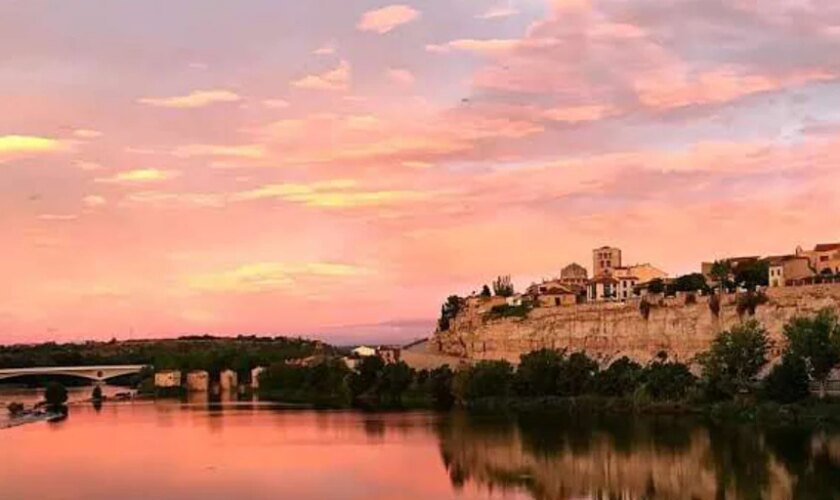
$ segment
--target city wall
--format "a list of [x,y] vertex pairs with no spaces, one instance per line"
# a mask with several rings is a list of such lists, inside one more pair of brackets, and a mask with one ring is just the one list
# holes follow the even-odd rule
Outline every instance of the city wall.
[[[448,331],[435,333],[429,348],[442,354],[475,360],[486,359],[506,359],[515,363],[521,354],[541,348],[566,349],[570,351],[584,351],[603,362],[626,356],[643,363],[651,360],[664,350],[672,360],[692,362],[697,354],[706,350],[719,332],[749,318],[749,313],[737,314],[737,294],[721,295],[719,315],[715,315],[709,305],[710,297],[697,296],[696,303],[687,303],[684,296],[646,299],[652,304],[647,319],[642,313],[639,298],[623,302],[594,303],[533,309],[526,318],[486,319],[479,308],[470,308],[454,318]],[[768,289],[766,293],[768,301],[756,308],[754,317],[767,329],[772,343],[772,356],[779,356],[783,347],[782,326],[793,316],[812,314],[825,306],[840,311],[840,284]]]

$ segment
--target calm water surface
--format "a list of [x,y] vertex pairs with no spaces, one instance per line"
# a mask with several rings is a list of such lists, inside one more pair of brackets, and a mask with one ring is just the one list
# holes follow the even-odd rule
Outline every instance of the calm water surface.
[[707,499],[734,498],[809,499],[840,498],[840,434],[794,429],[769,430],[750,427],[714,427],[682,419],[651,419],[485,418],[427,413],[376,414],[291,410],[260,403],[211,403],[199,400],[185,403],[170,401],[105,404],[99,411],[88,404],[71,405],[69,419],[56,423],[44,422],[0,430],[0,499],[221,498],[360,499],[515,499],[642,498]]

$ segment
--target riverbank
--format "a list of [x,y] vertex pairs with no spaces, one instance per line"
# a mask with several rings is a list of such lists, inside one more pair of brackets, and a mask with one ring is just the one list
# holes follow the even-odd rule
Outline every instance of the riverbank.
[[840,399],[809,399],[793,404],[780,404],[763,401],[729,401],[708,403],[698,402],[640,402],[625,398],[608,398],[592,396],[577,397],[499,398],[483,398],[465,403],[465,409],[471,413],[484,414],[533,414],[546,413],[576,415],[596,414],[617,415],[680,415],[702,417],[718,423],[759,423],[765,425],[804,425],[818,427],[840,427]]

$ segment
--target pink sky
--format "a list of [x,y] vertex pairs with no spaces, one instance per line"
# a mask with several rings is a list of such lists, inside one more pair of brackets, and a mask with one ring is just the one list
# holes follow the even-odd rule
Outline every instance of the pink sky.
[[48,0],[41,2],[5,2],[0,8],[0,270],[0,342],[168,336],[190,333],[322,334],[329,338],[424,335],[448,293],[466,294],[500,274],[512,274],[517,285],[554,275],[571,260],[591,266],[591,247],[619,245],[629,262],[650,262],[674,274],[698,270],[700,261],[733,254],[776,254],[840,238],[840,5],[834,0],[678,0],[429,0],[392,4],[367,0],[306,2]]

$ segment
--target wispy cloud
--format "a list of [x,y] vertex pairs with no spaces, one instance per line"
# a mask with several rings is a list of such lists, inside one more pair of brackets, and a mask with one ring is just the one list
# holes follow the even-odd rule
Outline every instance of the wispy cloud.
[[85,206],[90,208],[94,208],[103,206],[107,204],[107,200],[103,196],[97,195],[88,195],[83,198],[82,201]]
[[235,194],[232,199],[236,201],[244,201],[266,199],[278,199],[293,203],[297,203],[312,207],[327,208],[348,208],[385,205],[430,197],[430,193],[408,190],[391,190],[361,189],[356,181],[341,179],[305,184],[293,183],[273,184],[265,185],[255,189]]
[[497,7],[491,8],[483,13],[476,16],[477,19],[481,19],[485,20],[502,18],[509,17],[519,14],[519,11],[511,6],[501,6]]
[[297,88],[313,90],[338,91],[343,91],[349,88],[352,71],[350,63],[346,61],[342,60],[337,67],[321,74],[309,75],[291,82],[292,86]]
[[397,4],[366,12],[363,14],[356,27],[362,31],[375,32],[381,34],[387,33],[400,26],[416,20],[421,17],[421,13],[407,5]]
[[242,99],[239,95],[231,91],[222,89],[216,90],[197,90],[183,96],[161,97],[148,97],[139,99],[138,102],[146,105],[158,107],[182,109],[199,108],[218,103],[226,103],[237,102]]
[[273,109],[283,109],[287,108],[291,105],[288,101],[281,99],[266,99],[261,102],[266,108]]
[[336,48],[334,42],[328,42],[313,51],[313,54],[318,55],[331,55],[336,52]]
[[103,133],[97,130],[87,129],[77,129],[73,131],[73,136],[83,139],[93,139],[98,138],[103,136]]
[[387,77],[392,81],[400,85],[409,86],[413,85],[416,81],[414,74],[410,71],[405,69],[397,68],[389,68],[386,72]]
[[41,220],[48,221],[72,221],[78,219],[78,214],[53,214],[41,214],[37,217]]
[[223,145],[201,144],[193,144],[178,147],[173,151],[173,155],[181,158],[204,157],[227,157],[249,159],[257,159],[265,157],[267,153],[264,146],[256,144],[246,145]]
[[26,155],[61,151],[66,149],[66,144],[61,141],[52,138],[36,136],[22,135],[0,135],[0,159],[22,156]]
[[446,53],[454,51],[461,51],[487,55],[490,54],[497,54],[509,51],[518,46],[522,41],[515,39],[459,39],[440,44],[431,44],[426,46],[426,50],[430,52],[442,53]]
[[179,176],[180,172],[169,170],[163,170],[152,168],[147,168],[143,169],[137,169],[120,172],[108,177],[95,179],[96,182],[107,183],[127,184],[140,183],[149,183],[165,181]]
[[268,292],[292,288],[297,282],[313,279],[342,279],[361,275],[367,273],[365,269],[354,265],[331,262],[312,262],[296,263],[274,262],[256,262],[242,265],[233,269],[217,272],[193,275],[187,278],[187,285],[194,290],[207,292],[250,293]]

